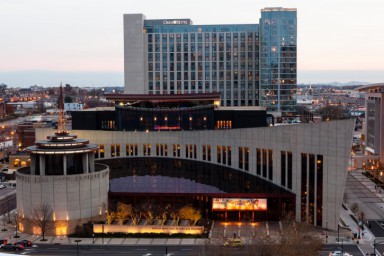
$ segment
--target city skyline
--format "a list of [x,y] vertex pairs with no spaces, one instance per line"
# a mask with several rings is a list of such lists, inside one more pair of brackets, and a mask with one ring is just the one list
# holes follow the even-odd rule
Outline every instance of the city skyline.
[[298,18],[298,83],[317,83],[358,81],[372,83],[381,82],[381,73],[384,68],[384,51],[379,51],[384,36],[376,32],[384,25],[384,21],[380,19],[380,9],[384,4],[377,0],[362,1],[325,1],[308,3],[303,1],[237,1],[237,6],[214,0],[208,2],[198,1],[183,3],[171,0],[163,1],[96,1],[83,0],[74,2],[37,0],[32,3],[22,0],[2,2],[0,28],[5,39],[0,43],[4,60],[0,65],[0,82],[13,86],[26,86],[37,84],[44,86],[55,85],[61,81],[79,86],[102,86],[123,85],[124,56],[123,51],[123,13],[144,13],[147,19],[168,18],[190,18],[195,25],[204,24],[259,24],[260,9],[271,7],[297,8]]

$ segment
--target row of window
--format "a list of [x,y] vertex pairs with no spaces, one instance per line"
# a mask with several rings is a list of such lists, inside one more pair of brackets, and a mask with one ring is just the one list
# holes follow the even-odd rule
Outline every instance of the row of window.
[[204,51],[207,53],[211,52],[216,53],[217,51],[221,52],[226,51],[232,51],[236,52],[241,51],[243,52],[248,51],[252,52],[255,48],[257,50],[260,44],[257,42],[239,43],[241,44],[228,42],[226,44],[222,43],[212,43],[214,44],[208,43],[203,44],[201,43],[196,44],[194,43],[188,43],[180,44],[182,43],[172,44],[174,43],[169,44],[163,43],[162,45],[158,44],[148,44],[148,52],[151,53],[155,52],[156,53],[171,53],[171,54],[175,52],[179,53],[183,52],[185,53],[190,52],[192,53],[199,52],[200,55]]
[[[273,176],[273,151],[270,149],[263,149],[257,148],[256,151],[257,174],[265,178],[272,180]],[[217,163],[230,166],[232,165],[232,146],[218,145],[217,148]],[[249,147],[238,147],[238,153],[239,157],[238,168],[249,172]],[[193,159],[197,159],[197,144],[185,144],[185,158]],[[168,144],[156,144],[155,148],[156,148],[154,156],[168,156]],[[202,145],[202,161],[212,161],[212,151],[210,145]],[[138,144],[126,144],[126,156],[138,156]],[[110,144],[110,153],[111,157],[121,157],[120,144]],[[142,154],[145,156],[152,156],[152,148],[151,144],[142,144]],[[99,150],[96,154],[96,158],[105,158],[105,146],[101,143]],[[172,144],[173,152],[173,157],[180,157],[180,144]],[[290,170],[292,171],[292,166],[290,166]],[[283,183],[281,185],[286,186]],[[288,186],[290,189],[292,186]],[[291,155],[290,159],[292,159]]]
[[148,43],[157,42],[183,42],[193,42],[197,40],[197,42],[203,42],[203,37],[205,42],[211,41],[213,42],[220,41],[218,42],[231,41],[232,38],[234,42],[239,40],[242,41],[258,40],[258,32],[254,33],[250,32],[246,33],[241,33],[203,33],[205,34],[199,33],[169,34],[154,34],[148,33]]

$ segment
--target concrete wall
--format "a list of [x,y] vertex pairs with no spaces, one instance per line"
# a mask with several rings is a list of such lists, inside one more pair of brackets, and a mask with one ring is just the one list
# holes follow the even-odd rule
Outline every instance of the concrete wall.
[[51,206],[54,213],[54,220],[73,221],[77,222],[82,220],[91,218],[95,216],[104,215],[108,202],[109,178],[109,167],[105,166],[104,170],[98,172],[86,174],[53,176],[44,176],[24,174],[17,172],[16,176],[17,184],[17,210],[27,219],[33,218],[33,210],[43,204],[47,204]]
[[147,67],[146,62],[144,57],[146,53],[146,46],[143,29],[144,29],[144,22],[145,16],[141,14],[125,14],[124,17],[124,71],[125,87],[124,92],[128,94],[146,94],[145,88],[147,88],[146,78],[147,72],[146,73]]
[[[188,131],[140,132],[76,130],[72,132],[78,136],[89,138],[90,142],[99,145],[103,144],[105,149],[105,158],[111,158],[110,149],[111,144],[120,144],[120,157],[126,157],[125,148],[126,144],[138,144],[138,156],[143,156],[143,144],[151,144],[152,152],[151,156],[156,156],[155,152],[156,144],[168,144],[168,157],[172,157],[172,144],[180,144],[181,150],[180,158],[185,158],[185,145],[193,144],[197,146],[197,158],[192,160],[204,162],[202,155],[202,145],[211,145],[212,155],[211,163],[222,165],[217,162],[217,145],[232,146],[232,163],[231,168],[257,176],[256,169],[256,148],[273,149],[273,178],[268,181],[280,186],[281,176],[281,151],[292,151],[292,159],[293,177],[292,190],[284,188],[296,194],[296,219],[300,222],[301,214],[301,153],[323,155],[323,213],[322,226],[325,228],[327,222],[329,229],[337,230],[341,206],[346,181],[346,177],[352,142],[354,126],[354,119],[327,122],[270,127],[223,130]],[[249,172],[238,168],[239,156],[238,157],[239,147],[249,147]],[[38,139],[44,138],[53,131],[49,129],[38,129],[36,135]]]

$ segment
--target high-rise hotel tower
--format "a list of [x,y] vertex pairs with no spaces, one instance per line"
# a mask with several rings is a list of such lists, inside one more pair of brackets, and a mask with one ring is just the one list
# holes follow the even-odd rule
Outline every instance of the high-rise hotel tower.
[[143,14],[124,14],[125,93],[132,94],[182,94],[216,92],[221,92],[221,106],[263,106],[269,110],[285,113],[294,112],[296,104],[294,97],[297,84],[297,28],[296,9],[278,8],[266,8],[261,10],[260,24],[213,25],[192,25],[191,19],[166,19],[146,20]]

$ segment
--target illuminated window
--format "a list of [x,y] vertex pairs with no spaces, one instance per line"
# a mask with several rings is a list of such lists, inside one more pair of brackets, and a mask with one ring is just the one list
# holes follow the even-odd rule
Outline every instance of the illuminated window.
[[114,157],[115,157],[115,145],[113,144],[111,144],[111,156]]
[[104,145],[102,144],[100,144],[100,158],[104,158]]
[[177,155],[177,145],[175,144],[173,144],[173,157],[176,157]]

